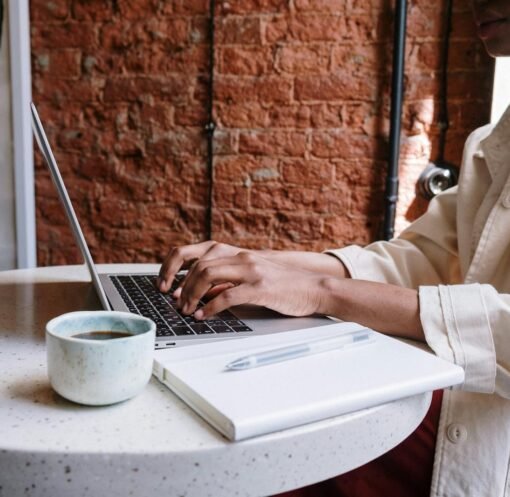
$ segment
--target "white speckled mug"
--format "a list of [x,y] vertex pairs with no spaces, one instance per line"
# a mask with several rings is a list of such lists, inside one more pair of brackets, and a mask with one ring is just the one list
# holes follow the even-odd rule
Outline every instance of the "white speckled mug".
[[[145,387],[151,377],[153,360],[156,326],[150,319],[128,313],[111,311],[81,311],[64,314],[49,321],[46,326],[46,338],[48,371],[50,382],[55,391],[64,397],[75,402],[88,405],[105,405],[120,402],[136,395]],[[73,335],[93,331],[111,331],[130,333],[128,337],[103,340],[77,338]]]

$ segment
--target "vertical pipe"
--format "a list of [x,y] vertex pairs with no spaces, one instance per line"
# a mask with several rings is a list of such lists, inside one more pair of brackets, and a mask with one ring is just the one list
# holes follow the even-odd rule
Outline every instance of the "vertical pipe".
[[392,78],[390,125],[389,152],[388,171],[386,182],[385,199],[385,213],[383,231],[383,236],[385,240],[390,240],[394,234],[394,229],[396,209],[396,205],[398,197],[398,169],[400,142],[401,118],[403,95],[403,84],[405,49],[406,19],[407,0],[397,0],[395,8],[393,61]]
[[215,125],[213,113],[214,93],[214,68],[215,60],[214,56],[215,44],[214,35],[215,37],[215,22],[214,18],[215,12],[215,0],[210,0],[210,9],[209,32],[210,41],[209,62],[209,84],[208,93],[209,97],[208,106],[208,122],[205,126],[205,130],[207,135],[207,168],[208,190],[208,203],[206,209],[206,231],[207,239],[211,240],[213,235],[213,231],[212,227],[213,223],[213,213],[214,173],[214,139]]

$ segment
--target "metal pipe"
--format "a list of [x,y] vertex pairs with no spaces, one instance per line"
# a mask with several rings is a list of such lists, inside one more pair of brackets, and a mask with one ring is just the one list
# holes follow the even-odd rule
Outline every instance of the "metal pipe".
[[390,240],[394,234],[394,229],[396,209],[396,205],[398,197],[398,172],[402,107],[405,48],[406,20],[407,0],[397,0],[395,8],[393,63],[390,120],[389,156],[385,195],[385,212],[383,230],[383,236],[385,240]]
[[208,203],[206,209],[206,231],[208,240],[212,239],[213,212],[214,174],[214,134],[216,126],[214,120],[213,112],[214,94],[214,68],[215,60],[214,56],[215,44],[214,35],[215,37],[215,22],[214,18],[215,12],[215,0],[210,0],[210,9],[209,32],[210,41],[209,62],[209,73],[208,92],[209,96],[208,107],[208,122],[205,126],[205,130],[207,135],[207,167],[208,189]]

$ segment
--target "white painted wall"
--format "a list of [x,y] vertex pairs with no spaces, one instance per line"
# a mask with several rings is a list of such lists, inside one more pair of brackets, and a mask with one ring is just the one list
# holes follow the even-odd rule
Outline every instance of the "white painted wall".
[[8,16],[9,22],[10,67],[11,77],[11,95],[14,174],[17,252],[17,268],[33,268],[36,264],[35,198],[34,191],[34,169],[33,138],[31,126],[30,107],[31,95],[31,63],[30,38],[29,0],[8,0],[9,8]]
[[[16,253],[15,208],[14,177],[12,134],[11,86],[10,81],[11,76],[9,60],[8,10],[4,10],[4,14],[0,54],[0,270],[16,268]],[[4,1],[4,9],[8,8],[7,2]]]
[[491,115],[491,122],[493,123],[497,122],[510,103],[510,57],[500,57],[496,59],[496,63],[494,80],[492,104]]

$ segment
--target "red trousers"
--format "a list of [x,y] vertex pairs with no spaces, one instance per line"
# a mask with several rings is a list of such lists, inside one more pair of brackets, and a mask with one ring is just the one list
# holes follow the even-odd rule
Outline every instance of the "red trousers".
[[382,456],[354,470],[339,476],[310,486],[281,494],[277,497],[429,497],[436,440],[442,397],[442,390],[433,393],[431,405],[424,419],[417,429],[406,439],[397,446]]

